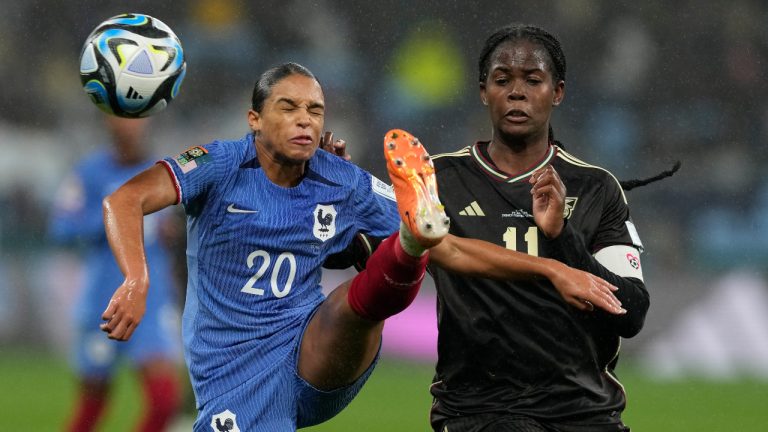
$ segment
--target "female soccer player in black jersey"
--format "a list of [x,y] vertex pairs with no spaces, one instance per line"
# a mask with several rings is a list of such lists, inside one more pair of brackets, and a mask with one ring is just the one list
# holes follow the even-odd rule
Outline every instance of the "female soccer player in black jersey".
[[615,294],[628,313],[616,315],[596,309],[588,311],[568,305],[546,279],[504,281],[455,275],[439,267],[440,254],[432,254],[430,269],[438,290],[438,360],[431,392],[434,398],[431,420],[434,431],[462,432],[467,431],[628,431],[620,418],[626,402],[624,390],[614,372],[621,340],[636,335],[642,327],[650,303],[639,258],[643,246],[631,219],[627,201],[619,181],[607,171],[582,161],[567,152],[554,139],[550,124],[552,112],[564,99],[566,63],[559,41],[545,30],[533,26],[513,25],[501,28],[487,39],[479,59],[479,86],[482,103],[487,106],[493,132],[490,141],[481,141],[452,153],[434,156],[439,193],[451,222],[450,234],[484,240],[532,255],[557,259],[565,264],[594,274],[620,288]]

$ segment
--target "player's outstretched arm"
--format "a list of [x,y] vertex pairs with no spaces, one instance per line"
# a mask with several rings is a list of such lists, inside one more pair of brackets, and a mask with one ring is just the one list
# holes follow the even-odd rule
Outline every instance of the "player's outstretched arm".
[[102,331],[106,332],[109,338],[123,341],[129,339],[144,315],[149,281],[143,238],[143,216],[149,214],[176,203],[176,191],[165,168],[159,165],[155,165],[134,177],[103,200],[104,222],[107,238],[117,263],[125,278],[114,294],[101,318],[106,322],[101,325]]
[[430,249],[430,262],[453,272],[469,276],[503,280],[516,279],[546,278],[552,283],[567,303],[581,310],[592,310],[594,306],[613,314],[622,314],[626,313],[613,293],[617,288],[601,278],[586,272],[572,268],[554,259],[537,257],[511,250],[480,240],[459,237],[448,234],[440,244]]

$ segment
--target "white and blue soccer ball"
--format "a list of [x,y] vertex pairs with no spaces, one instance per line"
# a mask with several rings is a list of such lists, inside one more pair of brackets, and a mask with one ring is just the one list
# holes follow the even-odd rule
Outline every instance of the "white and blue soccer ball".
[[155,18],[144,14],[131,13],[113,17],[99,24],[87,38],[82,50],[80,60],[80,75],[84,90],[95,105],[108,114],[132,118],[150,116],[162,111],[177,96],[186,71],[184,55],[180,41],[168,25]]

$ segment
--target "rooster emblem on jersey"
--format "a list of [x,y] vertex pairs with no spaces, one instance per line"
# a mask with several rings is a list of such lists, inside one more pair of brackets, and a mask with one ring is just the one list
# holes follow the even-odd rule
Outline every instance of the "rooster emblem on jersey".
[[332,214],[329,213],[324,215],[321,207],[317,214],[317,220],[322,227],[318,230],[321,232],[329,232],[328,226],[330,226],[334,219]]
[[322,205],[318,204],[313,213],[313,218],[314,222],[313,231],[314,236],[324,242],[334,236],[336,231],[336,217],[337,213],[333,205]]
[[234,426],[234,422],[231,418],[227,418],[222,425],[221,421],[218,417],[216,420],[216,428],[218,432],[228,432],[232,430]]
[[228,409],[220,413],[212,416],[212,417],[210,426],[214,432],[241,432],[236,422],[236,415]]

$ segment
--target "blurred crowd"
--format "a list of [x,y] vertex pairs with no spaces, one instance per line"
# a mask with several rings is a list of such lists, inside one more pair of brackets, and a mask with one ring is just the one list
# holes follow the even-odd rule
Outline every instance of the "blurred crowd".
[[[347,141],[353,161],[386,179],[380,148],[382,134],[393,126],[411,131],[434,153],[455,150],[491,135],[478,95],[477,59],[484,37],[497,27],[512,22],[536,23],[560,37],[568,62],[565,102],[555,111],[554,133],[570,152],[625,179],[651,176],[681,161],[683,167],[674,177],[628,192],[630,208],[647,250],[642,259],[653,305],[644,331],[624,347],[631,354],[657,353],[660,339],[672,337],[675,326],[684,324],[683,312],[718,292],[719,281],[736,271],[761,281],[768,256],[768,175],[763,174],[768,152],[768,3],[758,0],[665,1],[559,0],[511,1],[293,0],[248,2],[244,0],[102,1],[5,0],[0,18],[0,244],[0,344],[35,344],[61,349],[61,328],[51,328],[51,317],[61,313],[76,286],[76,264],[47,244],[44,228],[56,186],[75,160],[105,141],[98,112],[82,91],[77,70],[83,40],[100,21],[123,12],[142,12],[159,18],[176,31],[184,46],[188,70],[178,98],[153,120],[153,144],[159,156],[218,138],[236,138],[248,131],[245,119],[255,78],[266,68],[284,61],[296,61],[314,71],[326,91],[327,128]],[[768,328],[758,327],[753,333],[768,341]],[[757,304],[758,310],[768,311],[768,304]]]

